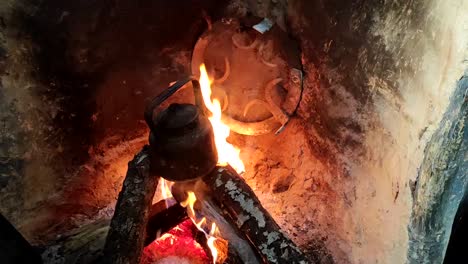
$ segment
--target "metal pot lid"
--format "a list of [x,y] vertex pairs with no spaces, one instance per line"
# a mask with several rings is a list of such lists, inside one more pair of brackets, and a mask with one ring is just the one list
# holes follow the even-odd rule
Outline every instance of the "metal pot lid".
[[213,80],[212,88],[214,97],[222,103],[223,115],[223,121],[236,133],[247,135],[261,135],[273,132],[280,133],[296,110],[300,101],[302,92],[302,76],[300,54],[297,43],[278,27],[274,25],[267,31],[262,34],[251,27],[247,27],[238,20],[234,19],[223,19],[213,24],[198,40],[192,53],[192,74],[198,79],[200,75],[199,66],[204,63],[210,76]]

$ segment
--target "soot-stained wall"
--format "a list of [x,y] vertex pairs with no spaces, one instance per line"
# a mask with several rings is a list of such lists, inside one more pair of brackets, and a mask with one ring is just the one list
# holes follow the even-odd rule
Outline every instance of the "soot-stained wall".
[[246,179],[287,234],[307,252],[313,252],[324,263],[405,263],[408,246],[408,226],[413,204],[411,192],[415,187],[426,144],[439,124],[448,104],[457,79],[462,75],[468,37],[466,30],[467,1],[320,1],[250,1],[101,1],[49,2],[7,0],[0,4],[2,90],[0,91],[2,128],[0,158],[3,165],[0,178],[1,211],[29,238],[39,242],[50,239],[58,233],[101,216],[109,217],[125,171],[127,161],[146,141],[146,130],[141,118],[145,100],[161,91],[168,83],[189,73],[191,50],[199,34],[205,30],[207,16],[215,20],[228,15],[249,15],[268,16],[300,43],[304,76],[304,94],[296,116],[282,134],[251,137],[233,135],[231,140],[242,149],[241,156],[246,162]]

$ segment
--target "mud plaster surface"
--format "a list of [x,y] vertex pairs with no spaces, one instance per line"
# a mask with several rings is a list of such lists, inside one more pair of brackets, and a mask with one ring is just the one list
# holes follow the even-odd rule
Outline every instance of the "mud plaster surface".
[[[185,32],[186,42],[176,29],[172,35],[165,29],[163,33],[153,26],[159,23],[132,19],[140,25],[130,25],[120,16],[105,16],[103,22],[98,14],[106,7],[104,3],[85,1],[69,4],[56,1],[49,2],[45,5],[28,1],[2,1],[0,5],[1,27],[1,66],[2,80],[0,93],[2,126],[0,155],[2,168],[1,175],[1,210],[22,232],[32,243],[42,243],[54,238],[63,231],[100,217],[110,217],[125,174],[127,163],[147,140],[147,132],[142,117],[145,100],[155,95],[172,81],[187,74],[191,48],[199,27],[204,23],[200,11],[189,7],[185,9],[166,3],[155,3],[154,9],[183,13],[199,14],[186,16],[190,20],[194,19],[192,33]],[[147,7],[135,6],[131,4],[120,3],[114,7],[117,13],[132,9],[132,16],[140,16]],[[139,28],[138,33],[125,42],[116,40],[132,34],[134,28]],[[187,31],[186,22],[178,17],[179,26]],[[160,15],[152,18],[167,21],[167,16]],[[146,48],[141,47],[141,39],[147,39]],[[161,40],[153,30],[167,37]],[[180,46],[174,46],[175,39],[179,40]],[[118,23],[118,31],[111,30]]]
[[[264,162],[256,166],[268,176],[257,180],[258,191],[267,202],[266,206],[300,243],[313,244],[310,238],[322,238],[337,263],[405,263],[408,239],[407,228],[412,202],[410,192],[423,156],[425,145],[438,125],[457,81],[466,67],[467,23],[466,16],[461,15],[468,7],[466,2],[422,1],[405,2],[401,1],[386,4],[356,3],[347,5],[339,1],[289,1],[288,13],[293,31],[301,41],[304,68],[306,73],[306,88],[299,112],[300,120],[277,139],[252,147],[252,157],[262,157]],[[265,13],[264,7],[254,1],[235,1],[236,5],[252,8],[259,13]],[[258,171],[246,174],[248,180],[258,178]],[[286,193],[275,194],[274,190],[289,189]],[[270,11],[282,4],[275,5],[271,0]],[[297,219],[290,215],[301,215]],[[361,44],[359,38],[366,39]]]
[[[289,1],[287,14],[293,14],[290,23],[295,36],[300,39],[306,76],[305,93],[297,116],[280,136],[245,137],[233,135],[231,140],[242,149],[241,156],[246,163],[246,179],[281,226],[303,250],[322,250],[325,262],[350,263],[405,263],[408,219],[411,206],[410,187],[422,159],[424,146],[437,126],[446,107],[455,82],[461,75],[468,36],[466,32],[467,1],[434,1],[391,2],[382,6],[367,4],[344,4],[340,1]],[[109,20],[93,26],[82,21],[98,21],[99,6],[90,14],[88,5],[74,7],[54,2],[46,13],[49,18],[42,26],[55,25],[47,40],[55,39],[58,29],[74,33],[65,53],[51,54],[43,44],[52,44],[51,49],[61,47],[61,41],[49,43],[26,32],[17,24],[12,10],[18,8],[31,17],[38,16],[39,7],[11,0],[0,3],[0,12],[4,20],[1,31],[2,61],[1,113],[2,123],[2,165],[9,170],[2,173],[0,194],[2,202],[0,209],[30,240],[45,241],[67,229],[98,217],[109,217],[125,173],[126,164],[146,140],[144,125],[141,121],[142,103],[188,70],[191,42],[190,36],[178,48],[169,44],[180,36],[168,37],[168,30],[155,26],[170,18],[161,16],[161,20]],[[139,7],[120,1],[123,7],[111,9],[117,14],[127,9],[132,17],[156,17],[144,11],[168,6]],[[45,64],[38,65],[33,53],[45,50],[51,65],[57,60],[70,63],[49,68],[46,77],[40,74]],[[272,2],[261,7],[234,1],[229,8],[263,10],[259,14],[269,14]],[[64,81],[59,69],[76,73],[80,81]],[[203,18],[196,16],[186,7],[183,14],[192,14],[196,23],[204,24]],[[274,16],[280,20],[282,8],[274,5]],[[53,93],[58,87],[75,93]],[[183,31],[189,23],[185,21],[176,28]],[[189,34],[195,39],[197,29]],[[157,39],[167,39],[167,43],[160,43]]]

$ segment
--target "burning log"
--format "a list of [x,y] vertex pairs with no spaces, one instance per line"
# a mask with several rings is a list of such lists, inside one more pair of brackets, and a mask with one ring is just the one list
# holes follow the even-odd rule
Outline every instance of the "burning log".
[[[238,230],[234,222],[226,215],[222,211],[217,205],[210,195],[210,189],[199,179],[185,182],[178,182],[174,184],[171,191],[176,200],[188,207],[188,213],[195,225],[197,230],[195,238],[198,243],[203,247],[208,254],[210,258],[212,257],[211,250],[207,244],[207,239],[201,237],[208,233],[206,228],[215,224],[222,239],[228,241],[228,258],[225,263],[243,263],[256,264],[261,262],[259,257],[248,241],[247,237]],[[221,258],[216,258],[216,263],[223,263]],[[221,254],[225,255],[226,251]],[[190,197],[194,198],[192,201]],[[221,249],[215,248],[219,251]]]
[[[192,233],[193,231],[195,241],[203,248],[211,262],[213,262],[214,257],[212,252],[208,243],[208,239],[205,234],[205,233],[201,231],[196,227],[198,226],[193,225],[193,228]],[[217,238],[216,241],[219,241],[216,246],[218,254],[221,252],[221,256],[217,255],[217,263],[233,263],[230,261],[226,261],[227,257],[225,253],[229,252],[227,247],[228,243],[227,241],[223,239]]]
[[[219,230],[222,238],[227,241],[231,252],[236,252],[242,263],[308,263],[305,255],[296,247],[294,243],[283,234],[274,220],[262,206],[258,199],[250,188],[231,167],[212,167],[203,174],[198,170],[189,169],[178,177],[179,182],[175,183],[171,191],[178,202],[189,209],[187,213],[198,229],[206,235],[207,239],[211,241],[210,249],[215,263],[220,263],[221,259],[217,258],[217,249],[213,244],[216,226]],[[244,171],[245,167],[239,156],[239,151],[226,140],[229,135],[230,127],[223,123],[220,103],[218,99],[211,100],[212,91],[210,85],[211,81],[206,72],[206,68],[203,63],[200,67],[200,78],[199,82],[204,104],[201,108],[203,113],[211,115],[209,119],[213,128],[214,139],[217,153],[217,164],[230,164],[238,171]],[[167,123],[162,121],[167,114],[177,117],[186,117],[182,120],[187,119],[189,107],[176,109],[173,107],[172,111],[166,111],[166,115],[161,114],[157,123],[163,124]],[[201,153],[214,152],[212,144],[204,144],[204,148]],[[208,235],[205,223],[211,224],[212,228]],[[198,164],[194,162],[192,168],[199,168]],[[158,128],[151,122],[147,123],[151,127]],[[152,113],[152,108],[146,113]],[[195,148],[200,153],[200,148]],[[188,122],[176,122],[184,124]],[[192,136],[189,141],[193,141]]]
[[162,200],[152,206],[150,212],[150,216],[147,224],[146,233],[145,246],[149,245],[152,242],[171,229],[175,227],[184,221],[188,219],[185,208],[183,207],[172,198],[170,199]]
[[[101,219],[78,228],[60,238],[58,241],[49,245],[43,256],[45,263],[78,263],[82,264],[93,263],[104,263],[103,252],[104,245],[109,229],[110,220],[105,220]],[[142,233],[142,237],[146,237],[145,246],[152,242],[160,236],[167,232],[187,219],[186,210],[172,199],[162,200],[151,206],[146,229],[146,235]],[[166,208],[166,204],[170,205]],[[33,263],[31,260],[29,263]]]
[[115,212],[111,222],[109,231],[104,249],[104,260],[109,263],[139,263],[145,240],[145,232],[151,203],[157,187],[159,177],[150,174],[150,164],[148,148],[146,146],[142,151],[135,156],[133,160],[129,162],[127,174],[117,202]]
[[250,242],[260,255],[263,261],[267,263],[307,263],[308,261],[306,257],[292,241],[283,233],[278,225],[271,216],[261,204],[257,197],[248,185],[229,165],[225,167],[218,167],[212,172],[202,179],[211,191],[212,198],[217,201],[222,213],[225,214],[234,221],[238,230],[246,236]]
[[229,252],[239,257],[238,263],[308,263],[307,258],[289,238],[283,233],[278,225],[266,210],[246,182],[229,166],[218,166],[209,174],[198,180],[182,183],[176,183],[171,191],[179,202],[187,200],[185,193],[193,191],[198,200],[194,207],[195,213],[206,217],[208,221],[216,223],[220,231],[220,236],[229,242]]

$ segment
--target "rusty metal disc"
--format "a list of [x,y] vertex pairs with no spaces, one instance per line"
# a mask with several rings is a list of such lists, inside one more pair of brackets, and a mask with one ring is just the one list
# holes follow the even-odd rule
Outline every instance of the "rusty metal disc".
[[248,135],[260,135],[278,131],[288,123],[290,117],[295,111],[300,100],[302,89],[302,76],[299,51],[296,43],[292,40],[278,27],[274,26],[267,32],[262,34],[234,19],[224,19],[215,23],[200,37],[195,46],[192,57],[192,73],[197,79],[200,75],[199,68],[203,62],[206,66],[210,77],[214,79],[212,86],[213,92],[213,97],[217,97],[223,105],[223,121],[236,133]]

